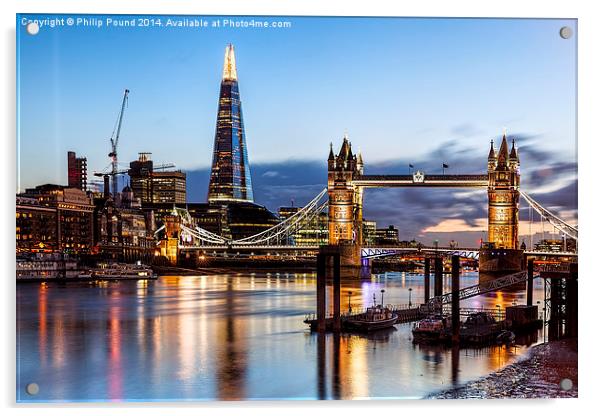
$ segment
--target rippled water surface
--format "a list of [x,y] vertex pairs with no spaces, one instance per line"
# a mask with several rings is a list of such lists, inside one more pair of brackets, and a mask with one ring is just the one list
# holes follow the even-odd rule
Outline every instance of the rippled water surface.
[[[87,283],[26,283],[17,285],[17,400],[25,401],[118,401],[358,398],[395,398],[418,397],[485,375],[511,362],[526,350],[526,346],[462,349],[455,355],[450,349],[412,345],[411,324],[398,324],[394,329],[367,336],[329,334],[322,338],[310,332],[302,322],[306,314],[315,312],[315,275],[300,273],[242,273],[244,274],[160,277],[157,281],[134,281]],[[385,304],[405,304],[423,299],[423,275],[401,273],[374,274],[371,280],[343,281],[341,308],[371,306],[375,295],[379,303],[383,288]],[[525,292],[500,292],[463,301],[461,307],[502,308],[515,302],[524,303]],[[461,278],[461,286],[477,284],[478,275],[466,273]],[[25,394],[25,387],[34,381],[40,388],[36,397]],[[543,287],[536,279],[534,299],[543,302]],[[446,293],[450,287],[449,278],[443,287]],[[538,342],[536,336],[523,344]]]

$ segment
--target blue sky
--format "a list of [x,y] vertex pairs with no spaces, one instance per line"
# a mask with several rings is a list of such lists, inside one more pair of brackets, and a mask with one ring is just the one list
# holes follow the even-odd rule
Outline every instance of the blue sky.
[[[18,20],[18,45],[20,189],[45,182],[66,183],[66,150],[87,156],[91,172],[108,166],[109,143],[124,87],[131,90],[120,141],[119,157],[123,163],[135,159],[139,151],[151,151],[156,162],[171,162],[190,172],[204,172],[210,164],[224,48],[230,42],[235,47],[247,140],[257,202],[273,208],[294,198],[303,202],[294,189],[274,201],[267,197],[269,190],[257,190],[264,183],[256,176],[276,165],[283,171],[291,159],[314,167],[325,161],[331,140],[338,146],[346,130],[355,148],[362,149],[367,173],[400,168],[409,162],[428,170],[453,159],[449,172],[482,172],[490,139],[498,138],[504,128],[532,148],[533,164],[523,161],[523,184],[534,193],[549,194],[563,189],[576,175],[575,95],[576,57],[576,35],[565,41],[558,33],[561,26],[576,28],[575,20],[491,19],[338,18],[270,18],[260,20],[292,22],[290,29],[219,29],[43,27],[37,36],[27,35]],[[536,183],[537,168],[572,161],[574,167]],[[208,185],[201,180],[188,183],[190,200],[203,199]],[[576,206],[557,206],[569,218],[576,217]],[[544,162],[536,160],[538,155],[548,155]]]

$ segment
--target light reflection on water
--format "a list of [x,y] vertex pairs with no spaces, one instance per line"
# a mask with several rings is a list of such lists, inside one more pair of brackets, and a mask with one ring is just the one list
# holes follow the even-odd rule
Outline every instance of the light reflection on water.
[[[304,315],[315,311],[315,275],[299,273],[239,273],[228,275],[163,277],[156,281],[103,282],[99,284],[78,283],[18,284],[17,289],[17,393],[19,401],[81,401],[251,399],[315,398],[419,397],[485,375],[512,361],[525,350],[525,346],[454,350],[439,347],[412,345],[410,324],[400,324],[393,329],[368,336],[311,334],[303,323]],[[417,304],[424,299],[422,274],[386,273],[364,280],[342,281],[341,308],[347,310],[351,291],[351,307],[372,305],[374,293],[379,303],[382,288],[386,304],[407,304],[411,293],[412,303]],[[525,292],[500,292],[463,301],[461,306],[491,308],[525,302]],[[24,393],[27,383],[39,383],[40,391],[36,397]],[[462,287],[478,282],[477,274],[464,274],[461,278]],[[534,301],[543,301],[543,285],[536,279]],[[444,292],[451,283],[446,279]]]

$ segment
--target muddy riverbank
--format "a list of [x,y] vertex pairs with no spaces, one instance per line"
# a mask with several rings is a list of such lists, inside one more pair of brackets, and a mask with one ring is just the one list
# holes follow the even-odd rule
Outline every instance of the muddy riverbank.
[[468,383],[463,386],[430,395],[426,398],[435,399],[507,398],[578,398],[577,367],[577,339],[571,339],[540,344],[531,348],[525,358],[483,378]]

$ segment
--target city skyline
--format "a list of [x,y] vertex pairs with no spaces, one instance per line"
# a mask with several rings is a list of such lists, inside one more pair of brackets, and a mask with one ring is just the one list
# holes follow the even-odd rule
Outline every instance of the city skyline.
[[[204,177],[210,164],[211,132],[215,125],[215,77],[221,77],[220,59],[214,59],[230,41],[236,46],[244,81],[240,92],[245,98],[246,124],[256,201],[274,211],[294,198],[302,205],[325,185],[327,145],[340,139],[345,130],[364,155],[367,173],[406,173],[409,164],[434,173],[442,162],[450,164],[450,173],[472,173],[484,171],[489,139],[501,136],[502,127],[509,127],[509,137],[517,139],[524,168],[522,182],[532,195],[557,198],[554,206],[566,220],[576,221],[576,164],[574,92],[574,41],[560,38],[555,27],[574,24],[573,20],[435,19],[378,19],[292,18],[292,33],[223,31],[217,33],[189,34],[168,33],[157,46],[180,58],[152,68],[151,73],[135,78],[136,70],[151,62],[149,50],[137,50],[136,64],[124,64],[118,89],[131,79],[133,97],[139,91],[140,101],[126,110],[120,161],[134,160],[138,151],[152,151],[159,161],[173,162],[188,173],[189,201],[204,200],[208,179]],[[20,178],[21,189],[48,181],[63,183],[65,151],[72,150],[88,158],[90,170],[98,170],[108,150],[108,132],[105,139],[97,132],[111,130],[119,94],[110,95],[106,85],[115,84],[115,79],[107,82],[91,111],[90,78],[105,67],[114,79],[116,69],[83,52],[78,59],[91,73],[72,74],[67,66],[89,40],[98,45],[97,54],[105,52],[121,40],[132,46],[159,36],[151,31],[127,32],[118,30],[101,39],[90,31],[60,29],[20,41]],[[414,190],[377,191],[366,205],[366,217],[397,225],[404,236],[444,233],[479,233],[486,197],[458,191],[451,194],[457,212],[450,216],[448,203],[443,211],[435,206],[451,195],[431,191],[419,197]],[[421,201],[434,206],[427,219],[411,228],[406,209]],[[160,87],[144,88],[162,70],[169,81]],[[334,42],[315,43],[319,34],[332,37],[336,33],[349,33]],[[349,25],[370,31],[368,39],[359,42]],[[213,59],[200,63],[198,53],[185,54],[185,47],[199,49]],[[172,94],[162,90],[191,81],[186,95],[176,88]],[[267,41],[273,48],[252,48],[251,38]],[[50,113],[38,104],[40,96],[55,103]],[[30,69],[31,65],[46,67],[51,80]],[[293,76],[297,83],[286,82],[285,94],[274,89]],[[316,52],[303,66],[301,52]],[[164,146],[175,134],[181,146]],[[203,121],[195,133],[180,131],[199,123]],[[298,167],[304,167],[302,178],[291,178]],[[82,144],[77,138],[85,135],[96,136]],[[191,96],[202,97],[203,104],[193,104]],[[419,51],[421,42],[428,43],[428,53]],[[54,60],[42,61],[46,53],[54,53]],[[389,200],[400,201],[397,214]],[[57,45],[74,46],[70,54]],[[87,87],[86,100],[76,94]],[[207,154],[206,158],[189,158],[190,154]],[[49,43],[56,46],[45,52],[41,48]],[[126,47],[113,51],[122,58]],[[197,70],[207,78],[190,76]],[[31,153],[44,153],[45,161]],[[43,170],[45,181],[35,178]],[[159,96],[168,106],[159,107]],[[273,194],[273,184],[281,191]],[[27,168],[33,164],[43,169]],[[309,31],[313,37],[301,36]]]

